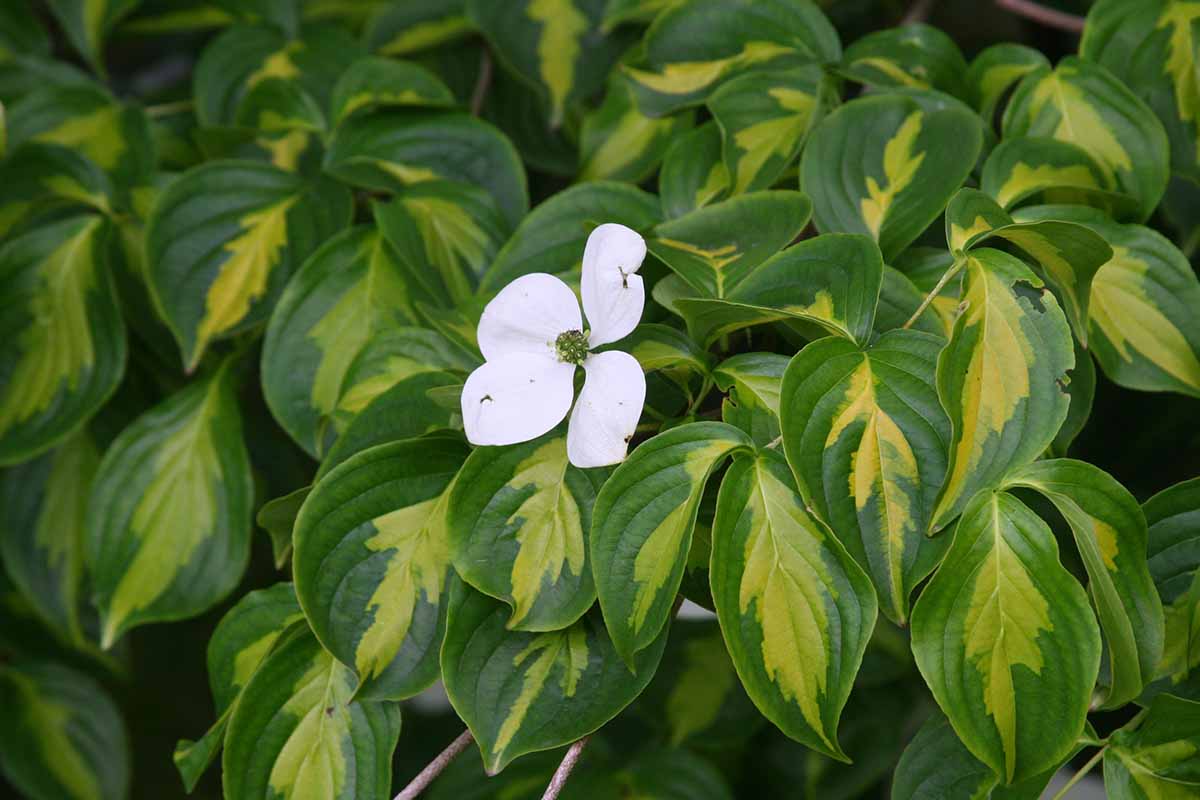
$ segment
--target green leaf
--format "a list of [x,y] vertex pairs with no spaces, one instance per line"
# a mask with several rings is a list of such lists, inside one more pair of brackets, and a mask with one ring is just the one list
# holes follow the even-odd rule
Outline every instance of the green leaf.
[[1070,397],[1068,413],[1051,447],[1051,455],[1062,456],[1066,454],[1077,436],[1082,432],[1090,418],[1096,387],[1096,372],[1091,352],[1081,346],[1077,338],[1075,343],[1075,367],[1068,372],[1070,380],[1066,389]]
[[107,692],[89,676],[52,662],[19,661],[0,666],[0,771],[20,795],[31,800],[122,800],[128,796],[130,784],[130,758],[127,735],[119,711]]
[[989,155],[983,166],[980,187],[1006,209],[1032,202],[1072,203],[1093,206],[1122,219],[1137,215],[1137,202],[1132,196],[1108,189],[1105,175],[1095,159],[1075,144],[1050,138],[1032,138],[1020,137],[1001,142]]
[[10,158],[0,163],[0,237],[7,237],[44,213],[63,207],[80,206],[106,213],[111,212],[114,190],[106,174],[89,159],[71,149],[59,145],[27,142],[14,152]]
[[1146,561],[1147,522],[1135,498],[1110,475],[1088,463],[1065,458],[1036,461],[1013,474],[1006,484],[1034,489],[1052,502],[1070,526],[1090,580],[1089,588],[1106,641],[1109,655],[1109,689],[1103,700],[1104,707],[1116,708],[1136,698],[1155,675],[1163,650],[1163,609]]
[[812,133],[801,163],[801,187],[813,200],[815,225],[821,232],[847,232],[867,234],[879,242],[885,260],[892,260],[933,222],[973,168],[982,147],[982,124],[966,107],[950,106],[926,109],[912,96],[891,94],[859,98],[832,112]]
[[884,264],[879,300],[872,328],[879,335],[908,325],[910,329],[927,333],[944,340],[948,337],[958,303],[938,294],[910,326],[909,322],[921,307],[932,286],[927,290],[921,290],[904,272]]
[[427,265],[433,266],[440,279],[431,286],[430,294],[461,306],[472,300],[482,275],[491,264],[512,228],[503,218],[489,195],[481,189],[463,184],[439,181],[428,181],[404,188],[390,204],[378,203],[373,206],[375,218],[383,234],[418,280],[423,280]]
[[599,30],[604,10],[605,0],[512,0],[498,4],[487,0],[466,0],[467,17],[484,36],[503,65],[537,91],[549,109],[549,125],[556,128],[563,123],[567,110],[600,91],[624,44],[620,37],[605,37]]
[[959,740],[947,719],[940,714],[934,714],[923,725],[905,749],[896,767],[891,786],[891,797],[895,800],[983,800],[992,796],[992,790],[997,786],[997,778],[990,767],[975,758]]
[[[262,362],[264,396],[275,417],[296,442],[313,455],[320,455],[346,426],[337,410],[348,389],[346,376],[354,360],[382,330],[415,321],[414,295],[421,296],[411,271],[384,237],[371,227],[358,226],[333,237],[302,265],[281,295],[267,330]],[[410,374],[435,367],[414,363],[408,365]]]
[[997,487],[1008,474],[1037,458],[1050,445],[1066,417],[1069,399],[1064,389],[1068,371],[1074,366],[1074,353],[1067,320],[1055,298],[1020,260],[998,250],[981,248],[970,251],[965,260],[962,297],[966,307],[956,320],[949,343],[939,356],[937,372],[938,394],[951,419],[953,433],[947,477],[934,510],[930,531],[937,531],[952,521],[977,491]]
[[628,336],[620,342],[620,348],[634,356],[646,372],[662,372],[683,388],[688,387],[688,380],[692,375],[705,376],[709,375],[709,357],[686,334],[665,324],[642,323]]
[[306,29],[299,39],[290,39],[274,26],[238,24],[213,39],[203,50],[193,72],[193,91],[198,122],[205,127],[233,124],[244,94],[267,78],[293,79],[322,109],[331,108],[330,100],[334,85],[347,68],[364,54],[358,42],[339,26],[323,25]]
[[985,48],[972,61],[966,75],[966,79],[971,103],[987,121],[992,122],[1002,101],[1011,88],[1026,75],[1041,67],[1049,68],[1049,62],[1040,51],[1020,44],[1002,43]]
[[710,97],[708,105],[721,131],[724,164],[732,180],[731,192],[735,194],[770,188],[792,164],[806,141],[808,133],[835,98],[831,85],[818,65],[808,65],[784,71],[750,73],[728,81]]
[[728,296],[765,261],[791,243],[805,227],[811,212],[811,204],[802,193],[791,191],[764,191],[736,197],[689,213],[658,225],[647,243],[649,251],[694,287],[709,296],[719,298]]
[[680,298],[676,302],[694,338],[707,344],[722,336],[745,327],[781,320],[799,320],[817,325],[830,333],[863,342],[870,336],[882,278],[883,265],[878,247],[868,237],[851,234],[827,234],[802,241],[768,259],[724,299]]
[[722,420],[748,433],[758,447],[764,447],[777,438],[780,432],[780,398],[782,378],[788,363],[787,356],[770,353],[742,353],[724,360],[713,371],[713,378],[719,389],[729,395],[722,403]]
[[468,35],[472,32],[472,26],[465,13],[466,0],[408,0],[403,3],[386,3],[379,5],[376,12],[367,23],[364,40],[371,50],[385,56],[403,56],[438,46]]
[[591,530],[593,502],[604,470],[581,470],[568,464],[565,436],[552,434],[511,447],[476,447],[462,467],[448,502],[447,524],[452,560],[459,575],[476,589],[513,607],[506,628],[527,631],[555,631],[574,623],[592,604],[595,598],[586,531]]
[[684,113],[656,119],[645,115],[636,106],[627,80],[615,72],[610,80],[603,104],[597,109],[584,115],[580,135],[580,180],[612,180],[640,183],[655,171],[671,143],[692,127],[693,114]]
[[604,618],[617,652],[632,668],[635,653],[651,645],[668,622],[692,541],[692,532],[707,479],[729,454],[752,447],[752,441],[737,428],[717,422],[698,422],[672,428],[639,445],[615,471],[601,489],[594,506],[590,546],[593,573]]
[[292,273],[317,246],[349,223],[352,209],[349,191],[324,178],[312,183],[270,165],[244,161],[218,161],[195,167],[170,184],[160,195],[146,230],[148,279],[159,306],[178,343],[188,370],[194,369],[211,343],[263,322]]
[[1059,764],[1071,752],[1083,727],[1100,661],[1101,636],[1084,591],[1059,562],[1057,545],[1050,528],[1022,503],[1007,493],[980,492],[967,506],[957,526],[952,547],[917,602],[912,615],[912,648],[920,671],[965,746],[1008,784],[1023,781]]
[[599,614],[594,611],[565,629],[539,633],[508,630],[506,624],[511,609],[455,580],[450,600],[449,620],[441,653],[442,675],[451,704],[470,729],[480,749],[487,772],[494,775],[520,755],[567,745],[589,734],[614,717],[638,695],[653,676],[667,639],[665,631],[650,640],[634,660],[632,676],[606,633]]
[[126,631],[144,623],[190,618],[206,610],[226,596],[240,580],[248,559],[253,485],[236,396],[237,380],[235,363],[231,357],[210,377],[193,383],[139,417],[120,434],[103,456],[88,502],[86,561],[93,585],[93,598],[103,620],[102,644],[107,647]]
[[292,537],[296,518],[303,503],[313,487],[308,485],[266,502],[259,508],[255,519],[256,525],[266,531],[271,541],[274,561],[277,569],[283,569],[290,561],[292,550]]
[[556,274],[579,271],[587,237],[595,226],[603,222],[617,222],[637,230],[647,230],[660,220],[659,204],[654,196],[626,184],[596,181],[571,187],[552,196],[529,213],[497,255],[481,282],[481,292],[495,292],[522,275],[538,272]]
[[329,144],[324,167],[333,176],[352,185],[372,190],[392,192],[407,185],[435,179],[452,180],[481,187],[488,191],[511,227],[527,213],[529,202],[524,168],[511,142],[494,126],[461,112],[400,109],[385,109],[350,117],[336,130]]
[[387,800],[391,795],[391,761],[400,730],[399,705],[354,699],[354,673],[326,652],[301,623],[284,634],[247,683],[229,721],[222,764],[224,797],[230,800],[254,800],[265,797],[302,797],[306,794],[331,800]]
[[8,107],[6,114],[8,146],[14,150],[27,141],[66,147],[89,159],[110,176],[125,202],[128,192],[150,185],[156,165],[156,149],[147,115],[140,107],[118,103],[104,88],[89,82],[72,82],[62,86],[42,78],[33,90]]
[[97,445],[88,431],[82,429],[54,449],[33,460],[0,472],[0,553],[7,573],[46,622],[72,640],[81,642],[83,635],[80,620],[83,584],[83,545],[87,496],[100,459]]
[[709,121],[676,138],[665,154],[658,183],[663,215],[666,219],[675,219],[724,197],[729,189],[729,173],[722,158],[722,134],[715,121]]
[[741,681],[760,711],[792,738],[830,757],[847,760],[837,740],[838,720],[857,673],[876,619],[876,601],[869,579],[824,526],[807,512],[782,454],[765,449],[754,456],[737,456],[722,481],[714,524],[710,580],[718,617]]
[[730,3],[723,0],[691,0],[670,6],[655,18],[644,38],[644,62],[639,68],[623,67],[632,80],[641,110],[652,116],[661,116],[683,107],[702,103],[726,80],[751,69],[838,61],[842,51],[837,32],[817,6],[807,0],[759,0],[753,3]]
[[968,69],[965,59],[953,39],[939,29],[920,23],[885,29],[868,34],[847,47],[839,71],[850,79],[877,89],[899,88],[938,89],[965,100],[968,93],[965,81]]
[[118,301],[108,262],[109,226],[102,217],[85,214],[50,223],[7,241],[0,249],[0,296],[6,298],[0,316],[0,437],[0,464],[17,463],[39,454],[75,431],[98,410],[120,383],[124,373],[127,347]]
[[353,455],[377,445],[415,437],[436,431],[455,427],[456,414],[459,410],[458,392],[454,392],[454,409],[449,409],[438,403],[434,393],[444,389],[461,390],[461,379],[445,371],[421,371],[399,380],[395,385],[379,394],[351,419],[324,457],[317,474],[317,480]]
[[1068,55],[1054,70],[1039,68],[1023,79],[1005,112],[1003,126],[1003,137],[1047,137],[1077,145],[1090,155],[1100,169],[1103,180],[1101,188],[1131,195],[1138,203],[1140,219],[1146,219],[1158,204],[1166,187],[1169,168],[1168,142],[1162,126],[1152,111],[1107,70],[1097,65]]
[[1172,172],[1200,179],[1200,146],[1196,143],[1200,130],[1200,90],[1196,78],[1198,40],[1194,24],[1200,12],[1193,3],[1170,0],[1155,0],[1134,4],[1102,0],[1091,7],[1080,48],[1081,57],[1103,65],[1126,83],[1156,114],[1165,128],[1171,147]]
[[885,334],[865,351],[846,339],[826,338],[811,343],[793,358],[784,377],[782,413],[783,444],[806,505],[830,526],[846,549],[866,571],[878,594],[884,614],[899,624],[906,624],[911,590],[934,569],[949,544],[946,537],[926,537],[936,496],[946,474],[950,424],[938,401],[934,372],[943,340],[922,332],[897,330]]
[[[313,97],[295,79],[280,77],[270,77],[260,80],[243,95],[235,111],[235,124],[240,127],[251,128],[270,134],[287,134],[293,132],[314,133],[322,136],[329,126],[324,113]],[[296,137],[298,151],[302,151],[307,144],[307,137]],[[272,152],[272,162],[281,167],[282,156]],[[280,142],[291,141],[280,138]]]
[[1150,391],[1174,391],[1200,397],[1200,323],[1192,310],[1200,306],[1200,283],[1183,253],[1159,233],[1139,225],[1119,225],[1095,210],[1057,206],[1034,208],[1018,213],[1018,219],[1056,218],[1076,221],[1092,229],[1110,244],[1115,255],[1096,272],[1091,291],[1091,328],[1090,347],[1108,378],[1123,386]]
[[649,24],[662,11],[673,5],[679,4],[683,0],[608,0],[606,7],[604,19],[604,31],[610,31],[621,25],[638,23]]
[[449,88],[434,74],[418,64],[384,58],[368,56],[357,60],[346,69],[332,89],[330,118],[335,126],[360,109],[387,106],[409,106],[446,107],[455,105],[455,99]]
[[142,0],[51,0],[48,5],[74,47],[96,71],[102,74],[105,72],[103,61],[104,39],[116,24],[138,6]]
[[1115,800],[1187,800],[1200,790],[1200,703],[1162,693],[1154,699],[1145,718],[1134,730],[1122,729],[1114,732],[1104,756],[1104,777],[1106,794]]
[[1200,479],[1192,479],[1165,489],[1148,500],[1143,507],[1149,527],[1148,538],[1149,568],[1164,606],[1166,626],[1165,647],[1163,658],[1155,677],[1168,677],[1172,684],[1179,682],[1200,665],[1200,524]]
[[450,484],[467,454],[466,446],[454,438],[442,436],[389,442],[358,453],[324,475],[307,498],[295,523],[293,560],[297,594],[315,634],[324,646],[357,676],[356,697],[400,699],[420,692],[437,678],[437,649],[444,631],[447,583],[451,573],[449,536],[445,521]]
[[187,791],[191,793],[199,779],[215,759],[223,741],[233,706],[257,669],[286,629],[303,618],[291,583],[279,583],[269,588],[249,592],[223,616],[208,642],[207,661],[209,680],[218,719],[198,743],[183,739],[176,745],[174,760]]
[[1063,300],[1066,312],[1077,337],[1086,346],[1092,281],[1098,269],[1112,258],[1113,250],[1100,235],[1086,227],[1073,222],[1054,219],[1052,215],[1037,221],[1016,222],[986,194],[976,189],[961,189],[952,199],[946,210],[947,241],[952,252],[960,253],[996,237],[1015,245],[1034,263]]

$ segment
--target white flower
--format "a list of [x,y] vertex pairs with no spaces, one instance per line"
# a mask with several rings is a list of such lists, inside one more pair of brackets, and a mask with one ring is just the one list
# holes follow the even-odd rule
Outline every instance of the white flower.
[[643,237],[625,226],[610,223],[598,226],[588,238],[583,257],[581,295],[591,332],[584,333],[579,305],[572,290],[559,278],[543,273],[526,274],[510,283],[484,309],[476,334],[485,363],[470,374],[461,393],[462,412],[467,439],[475,445],[507,445],[534,439],[553,429],[572,407],[575,368],[582,365],[587,377],[570,418],[567,440],[568,460],[577,467],[598,467],[622,462],[642,411],[646,391],[645,376],[635,357],[623,352],[590,353],[595,347],[621,339],[635,329],[644,308],[644,282],[637,272],[646,254]]

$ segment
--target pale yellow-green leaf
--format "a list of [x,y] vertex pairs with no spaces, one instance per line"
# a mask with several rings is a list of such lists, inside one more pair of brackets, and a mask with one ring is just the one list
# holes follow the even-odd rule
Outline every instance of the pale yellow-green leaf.
[[1057,166],[1050,164],[1031,166],[1024,163],[1017,163],[998,191],[996,201],[1005,208],[1009,208],[1021,197],[1035,187],[1048,186],[1064,186],[1084,188],[1101,189],[1091,171],[1084,165]]
[[684,646],[685,668],[679,676],[667,699],[666,712],[672,745],[679,745],[693,734],[705,730],[715,722],[728,693],[734,686],[735,675],[720,634],[688,640]]
[[24,728],[28,735],[32,735],[43,755],[42,764],[50,768],[54,778],[69,794],[70,800],[103,800],[102,790],[95,775],[66,731],[72,715],[72,710],[44,694],[33,680],[14,670],[6,670],[0,678],[10,683],[21,697],[21,705],[25,711]]
[[432,196],[406,196],[400,201],[410,212],[416,224],[430,261],[445,278],[452,296],[465,299],[474,291],[471,277],[472,265],[485,265],[490,241],[488,233],[473,219],[463,205],[446,199]]
[[1133,167],[1131,158],[1101,114],[1089,101],[1085,93],[1074,83],[1066,79],[1078,73],[1076,68],[1065,64],[1049,74],[1034,88],[1029,109],[1030,118],[1036,117],[1048,104],[1053,106],[1058,114],[1059,121],[1053,133],[1054,138],[1076,144],[1092,155],[1111,187],[1116,185],[1116,170],[1131,171]]
[[532,0],[527,7],[527,15],[541,26],[537,49],[540,76],[549,91],[553,125],[557,126],[563,119],[566,101],[574,83],[575,63],[581,52],[580,40],[589,30],[589,19],[579,10],[571,0]]
[[343,748],[349,738],[352,721],[350,707],[351,695],[345,667],[323,652],[296,684],[291,695],[279,712],[299,720],[276,758],[269,777],[270,788],[285,800],[324,800],[341,796],[346,783],[348,766]]
[[513,660],[513,668],[520,668],[532,657],[532,662],[523,672],[521,689],[499,730],[493,749],[493,756],[499,759],[520,728],[529,709],[545,687],[555,666],[560,666],[559,688],[565,697],[574,697],[580,679],[588,664],[588,649],[585,629],[577,624],[565,630],[538,634]]
[[654,91],[666,94],[687,94],[701,90],[711,85],[729,69],[763,62],[791,52],[789,48],[776,43],[763,41],[746,42],[741,51],[725,58],[708,61],[676,62],[667,64],[658,72],[627,68],[627,73],[637,82]]
[[415,24],[404,29],[378,49],[381,55],[404,55],[422,50],[471,30],[471,25],[464,15],[444,17]]
[[125,140],[121,133],[121,109],[113,103],[82,115],[70,117],[57,126],[33,136],[35,141],[57,144],[80,151],[103,169],[110,170],[115,168],[126,151]]
[[272,54],[266,58],[261,66],[246,78],[246,89],[252,88],[268,78],[289,79],[299,77],[300,71],[292,59],[293,55],[303,49],[303,43],[294,40],[283,49]]
[[776,100],[782,110],[794,113],[756,123],[737,132],[734,137],[735,146],[744,153],[737,161],[734,193],[744,192],[769,158],[775,155],[786,157],[807,129],[816,104],[816,98],[812,95],[802,91],[786,87],[774,87],[767,93]]
[[[1200,17],[1200,2],[1168,2],[1156,24],[1157,29],[1166,28],[1170,30],[1164,71],[1171,79],[1179,118],[1194,125],[1200,124],[1200,75],[1197,71],[1197,52],[1193,26]],[[1196,142],[1197,158],[1200,158],[1200,138]]]

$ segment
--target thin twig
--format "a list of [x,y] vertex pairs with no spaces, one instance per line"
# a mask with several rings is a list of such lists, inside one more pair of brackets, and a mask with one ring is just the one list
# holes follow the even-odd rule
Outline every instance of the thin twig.
[[553,776],[543,795],[542,800],[556,800],[577,763],[588,740],[588,737],[584,737],[571,745]]
[[899,23],[902,25],[907,25],[925,22],[928,18],[934,4],[934,0],[916,0]]
[[461,734],[437,756],[396,796],[394,800],[415,800],[454,759],[459,754],[471,744],[472,738],[470,731],[466,730]]
[[1077,15],[1046,7],[1030,0],[996,0],[996,5],[1004,9],[1049,27],[1055,28],[1074,33],[1082,33],[1085,25],[1085,18]]
[[916,322],[929,306],[932,302],[941,292],[952,277],[960,271],[962,265],[962,261],[956,260],[952,266],[946,271],[933,288],[927,295],[914,313],[902,327],[904,329],[908,329]]
[[493,65],[489,50],[484,46],[481,51],[481,58],[477,81],[472,93],[470,108],[472,116],[479,116],[492,79]]
[[1097,750],[1097,751],[1068,781],[1054,796],[1053,800],[1060,800],[1065,797],[1068,791],[1072,788],[1085,776],[1094,768],[1104,755],[1108,747],[1107,744]]

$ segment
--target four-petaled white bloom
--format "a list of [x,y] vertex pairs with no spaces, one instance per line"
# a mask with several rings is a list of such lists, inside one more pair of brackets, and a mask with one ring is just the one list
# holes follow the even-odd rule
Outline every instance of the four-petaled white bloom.
[[485,363],[469,375],[460,398],[467,440],[476,445],[506,445],[531,440],[553,429],[571,409],[576,366],[582,366],[587,376],[571,415],[567,439],[568,461],[580,468],[603,466],[622,462],[642,411],[646,389],[644,373],[634,356],[616,350],[592,354],[591,349],[623,338],[636,327],[644,307],[644,282],[637,273],[647,250],[641,235],[623,225],[603,223],[589,235],[583,256],[581,295],[590,330],[585,335],[578,303],[572,290],[560,279],[542,272],[522,276],[505,287],[484,309],[476,334]]

